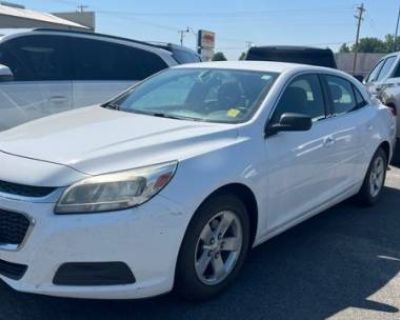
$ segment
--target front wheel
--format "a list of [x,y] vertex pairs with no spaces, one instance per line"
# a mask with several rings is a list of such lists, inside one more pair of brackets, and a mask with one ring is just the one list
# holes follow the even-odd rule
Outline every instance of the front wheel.
[[385,182],[386,177],[386,173],[388,162],[387,156],[384,150],[381,147],[375,154],[371,162],[369,167],[362,187],[358,195],[358,199],[360,200],[363,205],[372,206],[380,199]]
[[219,293],[229,285],[238,274],[248,253],[250,226],[246,208],[242,202],[234,196],[227,194],[216,196],[208,200],[198,209],[189,226],[182,244],[177,267],[176,288],[183,298],[191,300],[202,300],[210,298]]

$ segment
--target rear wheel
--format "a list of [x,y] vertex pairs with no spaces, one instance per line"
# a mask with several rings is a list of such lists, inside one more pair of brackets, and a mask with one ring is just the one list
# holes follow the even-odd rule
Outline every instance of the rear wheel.
[[176,288],[183,298],[191,300],[201,300],[210,298],[224,290],[238,274],[242,266],[248,251],[250,226],[246,208],[240,200],[229,194],[215,196],[204,203],[196,213],[189,226],[183,242],[177,265]]
[[380,199],[381,195],[385,182],[386,177],[386,173],[388,162],[387,156],[384,150],[381,147],[375,154],[371,162],[369,167],[362,187],[358,195],[358,199],[360,200],[363,205],[372,206]]

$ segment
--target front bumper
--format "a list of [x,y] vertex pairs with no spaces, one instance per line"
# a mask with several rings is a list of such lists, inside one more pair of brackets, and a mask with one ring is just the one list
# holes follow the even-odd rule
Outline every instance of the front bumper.
[[[26,214],[31,219],[32,225],[22,245],[16,249],[0,248],[0,260],[28,266],[21,280],[13,280],[4,276],[0,276],[7,284],[18,291],[64,297],[103,299],[128,299],[149,297],[168,292],[173,288],[176,262],[182,240],[190,218],[179,205],[159,195],[140,207],[122,211],[98,214],[56,216],[53,212],[55,201],[41,202],[23,201],[0,196],[0,209]],[[94,263],[121,262],[127,265],[133,273],[136,282],[131,284],[99,286],[82,285],[78,286],[55,285],[53,281],[57,271],[64,263]]]

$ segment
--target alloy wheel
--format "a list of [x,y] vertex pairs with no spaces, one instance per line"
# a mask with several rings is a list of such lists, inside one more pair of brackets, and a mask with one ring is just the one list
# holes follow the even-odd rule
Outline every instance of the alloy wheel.
[[195,253],[195,268],[198,279],[205,284],[210,286],[219,284],[226,279],[235,267],[238,261],[243,245],[243,232],[241,222],[235,213],[231,211],[222,211],[213,216],[204,227],[199,237]]

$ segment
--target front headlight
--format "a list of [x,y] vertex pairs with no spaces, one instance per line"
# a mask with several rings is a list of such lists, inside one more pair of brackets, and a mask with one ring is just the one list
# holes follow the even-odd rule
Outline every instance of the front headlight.
[[137,206],[147,201],[153,197],[167,185],[174,175],[178,162],[175,161],[131,170],[92,177],[79,182],[66,189],[57,204],[55,210],[55,214],[93,213],[125,209]]

